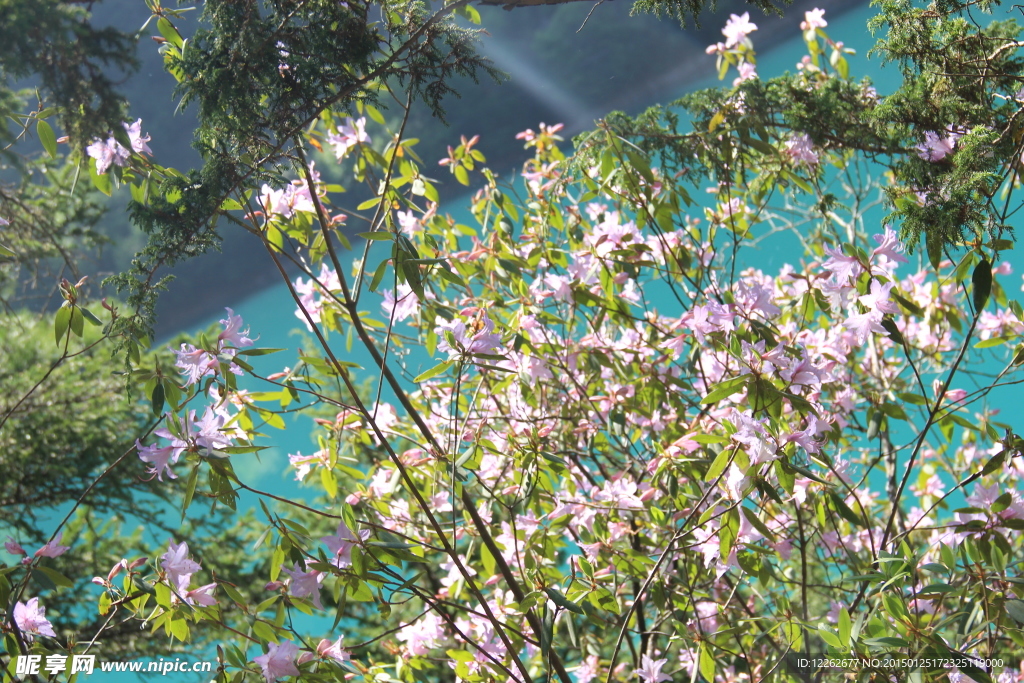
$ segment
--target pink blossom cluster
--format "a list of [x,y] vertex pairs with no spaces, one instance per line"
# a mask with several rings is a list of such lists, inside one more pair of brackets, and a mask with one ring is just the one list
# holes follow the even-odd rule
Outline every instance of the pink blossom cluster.
[[216,339],[217,355],[187,343],[181,345],[180,350],[174,351],[177,357],[176,365],[186,377],[186,387],[199,382],[203,377],[215,375],[220,370],[221,360],[218,356],[223,356],[227,361],[229,370],[235,374],[242,375],[242,370],[234,363],[230,361],[238,350],[252,345],[253,341],[248,335],[248,329],[242,330],[243,322],[241,316],[235,314],[231,308],[226,308],[227,317],[219,322],[225,327]]
[[152,138],[148,135],[143,135],[141,131],[141,118],[131,124],[125,123],[123,125],[130,141],[131,150],[127,149],[112,135],[106,140],[97,139],[87,146],[86,151],[88,155],[96,161],[96,172],[101,175],[106,173],[111,165],[126,167],[131,153],[153,155],[148,143]]

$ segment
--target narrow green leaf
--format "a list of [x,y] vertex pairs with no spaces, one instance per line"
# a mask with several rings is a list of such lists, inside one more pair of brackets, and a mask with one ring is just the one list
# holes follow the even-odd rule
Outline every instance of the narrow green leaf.
[[555,588],[549,588],[545,588],[545,592],[552,601],[558,606],[577,614],[584,614],[583,609],[576,603],[571,601]]
[[80,338],[83,336],[84,330],[84,317],[81,312],[80,308],[76,306],[72,306],[70,309],[70,326],[73,333]]
[[157,28],[161,35],[165,39],[177,48],[181,49],[183,45],[183,40],[175,28],[168,19],[164,17],[160,17],[157,22]]
[[841,607],[839,611],[838,626],[840,643],[840,647],[849,649],[851,646],[852,623],[849,613],[845,607]]
[[991,293],[992,283],[992,268],[990,262],[986,259],[982,259],[982,261],[976,266],[972,276],[973,291],[972,292],[974,305],[976,312],[980,312],[985,306]]
[[286,350],[282,348],[250,348],[248,349],[239,350],[236,355],[259,356],[267,355]]
[[1008,615],[1020,624],[1024,625],[1024,600],[1011,599],[1005,602],[1005,607]]
[[714,658],[710,652],[707,644],[701,644],[699,651],[698,663],[699,671],[706,681],[715,681],[715,662]]
[[159,416],[163,415],[163,410],[165,402],[165,390],[162,382],[157,382],[151,394],[151,404],[154,415]]
[[45,150],[50,157],[55,159],[57,156],[57,145],[56,136],[50,124],[44,120],[38,119],[36,127],[36,132]]
[[57,586],[70,588],[74,587],[74,583],[70,579],[54,569],[40,565],[36,565],[34,569],[39,571],[52,581]]
[[1011,341],[1013,341],[1018,337],[1014,336],[1000,336],[983,340],[974,345],[974,348],[981,349],[994,347],[1003,345]]
[[55,341],[58,347],[61,345],[66,335],[71,319],[71,309],[67,306],[63,306],[57,310],[55,317],[55,327],[54,325]]
[[371,232],[365,232],[357,233],[358,236],[368,240],[385,241],[391,241],[393,237],[392,233],[385,231],[375,231]]
[[435,377],[447,371],[455,362],[455,359],[445,361],[431,368],[414,378],[413,382],[418,383]]
[[728,449],[724,449],[716,455],[704,478],[705,482],[710,482],[719,477],[728,465],[731,458],[732,450]]
[[384,259],[377,267],[371,280],[369,287],[369,291],[376,292],[382,281],[386,273],[388,264],[392,261],[389,259]]
[[337,481],[333,472],[325,467],[321,469],[320,476],[322,485],[324,486],[325,491],[331,499],[336,498],[338,490]]
[[198,463],[193,466],[186,484],[186,489],[184,499],[182,505],[182,520],[184,520],[186,512],[192,501],[197,486],[200,467]]
[[719,401],[741,391],[747,383],[749,377],[745,376],[731,379],[720,383],[713,386],[708,394],[701,400],[701,404],[711,404]]
[[91,159],[86,161],[89,168],[90,178],[95,188],[102,193],[108,196],[112,195],[113,186],[109,172],[102,174],[98,174],[95,162]]
[[753,510],[743,507],[742,510],[743,515],[758,532],[772,543],[776,542],[775,536],[764,524]]
[[86,308],[80,306],[80,310],[85,319],[91,324],[95,326],[102,326],[102,321]]
[[840,638],[822,625],[818,630],[819,636],[829,645],[836,648],[840,648],[842,647]]

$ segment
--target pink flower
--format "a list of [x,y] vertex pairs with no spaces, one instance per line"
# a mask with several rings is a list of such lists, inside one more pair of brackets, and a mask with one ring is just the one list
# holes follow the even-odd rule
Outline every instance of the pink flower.
[[407,653],[414,656],[421,656],[429,654],[431,650],[437,648],[444,637],[443,622],[440,616],[433,612],[429,612],[418,620],[407,625],[398,631],[396,638],[406,644]]
[[389,318],[393,318],[394,322],[399,322],[415,315],[419,308],[420,301],[409,285],[401,282],[397,287],[398,297],[389,289],[381,290],[384,297],[382,308]]
[[951,389],[946,392],[945,396],[947,400],[953,403],[957,403],[963,401],[967,397],[968,393],[965,389]]
[[667,663],[668,659],[653,660],[649,655],[644,654],[642,658],[642,667],[633,671],[633,673],[638,675],[642,679],[644,683],[660,683],[663,681],[672,681],[671,676],[661,673],[661,668]]
[[241,348],[252,346],[253,342],[248,336],[249,330],[241,331],[242,321],[241,316],[235,314],[231,308],[224,308],[227,312],[227,318],[219,321],[224,326],[224,330],[218,335],[218,340],[219,348],[223,349],[225,345],[230,347]]
[[864,344],[870,336],[872,332],[880,334],[886,334],[885,329],[881,326],[882,314],[878,311],[871,311],[864,313],[851,314],[843,323],[843,326],[852,333],[857,344]]
[[27,603],[17,602],[13,611],[15,623],[27,640],[32,640],[35,635],[39,635],[51,637],[56,637],[51,624],[45,617],[45,609],[38,604],[38,598],[32,598]]
[[941,137],[935,132],[929,131],[925,133],[925,141],[915,147],[919,152],[918,156],[927,161],[936,162],[942,160],[953,151],[958,136],[952,134],[948,137]]
[[[485,312],[482,317],[482,326],[470,336],[467,331],[466,324],[460,320],[442,324],[435,330],[440,338],[437,349],[443,352],[448,352],[450,358],[456,357],[463,353],[468,354],[491,354],[498,353],[501,348],[501,341],[500,336],[494,333],[494,323]],[[456,344],[454,348],[450,346],[444,332],[451,332]]]
[[342,643],[345,636],[340,636],[335,643],[323,638],[317,646],[317,652],[321,657],[330,658],[340,663],[347,661],[351,658],[350,652],[342,648]]
[[396,214],[400,228],[408,237],[412,237],[417,233],[422,231],[422,226],[420,221],[412,211],[398,211]]
[[69,550],[69,546],[64,546],[60,545],[63,535],[63,531],[62,533],[34,553],[34,557],[46,557],[55,558],[61,556]]
[[268,652],[251,660],[260,666],[267,683],[272,683],[283,676],[299,676],[300,672],[295,665],[296,658],[299,652],[299,648],[294,643],[287,641],[280,644],[272,642],[268,643]]
[[184,602],[191,605],[196,604],[203,606],[213,606],[217,605],[217,600],[212,596],[213,592],[216,588],[216,583],[212,583],[187,591],[183,596]]
[[576,679],[577,683],[589,683],[597,678],[599,674],[599,660],[597,655],[590,655],[575,670]]
[[[98,139],[92,142],[86,149],[89,156],[96,160],[97,173],[102,175],[106,173],[111,165],[122,167],[126,166],[131,153],[112,136],[105,141]],[[143,136],[141,132],[141,119],[138,119],[134,124],[122,124],[127,132],[133,152],[151,154],[153,153],[146,143],[151,140],[150,135]]]
[[741,62],[738,67],[738,77],[733,82],[734,87],[745,81],[758,78],[755,65],[748,62]]
[[806,31],[825,27],[828,25],[824,17],[825,10],[816,8],[815,9],[805,12],[805,20],[800,25],[801,30]]
[[7,541],[3,544],[7,552],[14,555],[25,555],[27,554],[23,547],[19,543],[9,536]]
[[297,597],[312,597],[313,604],[319,609],[323,609],[320,593],[320,584],[323,578],[324,574],[316,570],[305,572],[299,569],[296,562],[291,570],[282,565],[282,570],[291,577],[290,586],[290,590],[291,594]]
[[740,15],[731,14],[729,20],[726,25],[721,31],[726,38],[725,47],[733,47],[745,39],[749,33],[757,30],[757,26],[749,21],[749,12],[745,12],[744,14]]
[[101,175],[106,173],[112,164],[121,167],[126,166],[130,153],[127,149],[122,146],[115,138],[111,137],[104,141],[98,139],[92,142],[86,149],[89,156],[96,160],[96,165],[97,173]]
[[200,565],[188,557],[188,545],[184,542],[176,546],[171,539],[168,551],[161,558],[161,564],[163,569],[167,574],[170,581],[175,587],[188,585],[191,575],[201,569]]
[[224,425],[228,418],[223,414],[218,414],[211,406],[207,406],[201,419],[192,425],[197,429],[192,436],[196,445],[206,451],[205,455],[223,457],[222,449],[232,446],[232,440],[224,431]]
[[333,148],[338,161],[342,160],[354,146],[364,143],[369,143],[371,139],[365,130],[366,121],[365,117],[355,119],[348,117],[338,129],[338,134],[328,134],[327,139]]
[[883,314],[898,314],[899,310],[893,302],[889,301],[889,293],[893,286],[892,282],[883,284],[877,280],[873,279],[870,286],[870,293],[859,297],[858,300],[871,311],[877,311]]
[[339,521],[337,530],[335,535],[321,538],[331,552],[332,557],[332,564],[340,568],[351,566],[351,548],[358,544],[360,540],[364,540],[370,536],[370,530],[360,530],[358,539],[343,521]]
[[149,474],[156,474],[158,481],[162,481],[162,476],[166,473],[170,480],[178,477],[171,469],[171,464],[177,462],[179,456],[182,451],[173,445],[161,447],[154,445],[145,447],[137,438],[136,446],[140,459],[152,465],[148,470]]
[[876,234],[872,238],[878,246],[872,252],[871,258],[873,262],[877,260],[877,267],[873,266],[873,272],[891,277],[896,268],[898,263],[908,263],[907,259],[903,254],[905,248],[896,233],[890,225],[886,225],[882,234]]
[[127,132],[130,140],[133,151],[137,153],[144,153],[148,155],[152,155],[152,151],[147,144],[152,138],[148,135],[143,136],[141,132],[141,119],[137,119],[134,123],[130,124],[124,123],[123,125]]
[[857,278],[864,269],[856,257],[846,255],[839,249],[829,247],[825,247],[825,253],[831,257],[822,264],[823,268],[831,272],[837,284],[844,285]]
[[178,358],[175,364],[187,377],[186,386],[197,383],[202,377],[215,374],[218,363],[217,358],[203,349],[198,349],[190,344],[182,344],[180,350],[174,352]]
[[810,166],[818,163],[819,158],[811,139],[807,134],[801,133],[786,142],[786,152],[795,162],[804,164]]

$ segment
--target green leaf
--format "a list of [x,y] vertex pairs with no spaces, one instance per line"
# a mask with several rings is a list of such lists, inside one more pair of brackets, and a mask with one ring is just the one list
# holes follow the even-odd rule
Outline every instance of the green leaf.
[[1002,336],[998,337],[995,337],[980,341],[974,345],[974,348],[981,349],[994,347],[1003,345],[1016,339],[1016,336]]
[[938,231],[929,232],[926,238],[926,248],[929,261],[934,270],[938,273],[940,264],[943,259],[943,239]]
[[70,579],[54,569],[40,565],[36,565],[34,569],[41,572],[57,586],[70,588],[74,587],[74,583]]
[[1012,599],[1006,601],[1005,604],[1006,611],[1009,616],[1020,624],[1024,625],[1024,600]]
[[66,335],[71,319],[71,309],[67,306],[62,306],[57,312],[55,316],[55,324],[54,328],[55,338],[55,342],[59,348]]
[[157,22],[157,28],[163,38],[180,50],[183,45],[183,40],[171,22],[164,17],[160,17]]
[[387,266],[390,262],[390,259],[384,259],[377,267],[371,280],[368,291],[375,292],[380,285],[387,270]]
[[712,386],[710,392],[701,400],[701,404],[711,404],[719,401],[741,391],[749,380],[749,376],[743,376],[724,381]]
[[80,307],[79,309],[86,320],[91,324],[95,326],[102,326],[102,321],[86,308]]
[[890,294],[901,306],[911,314],[920,317],[922,317],[925,313],[923,309],[915,303],[904,297],[897,292],[891,290]]
[[70,309],[70,326],[73,333],[80,338],[83,336],[84,330],[84,317],[81,312],[80,308],[76,306],[72,306]]
[[577,614],[584,614],[583,609],[575,602],[568,600],[561,592],[554,588],[545,588],[545,592],[552,601],[558,606]]
[[267,355],[286,350],[282,348],[251,348],[237,351],[236,355],[259,356]]
[[358,205],[357,210],[363,211],[370,208],[376,207],[380,203],[382,198],[379,196],[367,200]]
[[986,259],[982,259],[982,261],[976,266],[972,276],[973,291],[972,291],[974,307],[976,312],[980,312],[985,306],[990,296],[993,281],[991,263]]
[[760,533],[772,543],[776,542],[775,536],[764,524],[753,510],[743,507],[741,509],[743,515],[750,523]]
[[44,120],[38,119],[36,127],[36,132],[45,150],[50,157],[55,159],[57,156],[57,145],[56,136],[50,124]]
[[256,620],[253,625],[253,632],[261,641],[278,642],[278,637],[274,629],[267,622],[260,620]]
[[904,345],[904,338],[895,323],[891,318],[886,317],[882,319],[881,324],[883,328],[887,333],[888,338],[895,343],[900,345]]
[[706,681],[715,681],[715,661],[707,645],[702,643],[699,650],[698,663],[699,671]]
[[857,516],[854,512],[838,494],[834,492],[830,492],[829,496],[831,500],[833,508],[846,520],[857,526],[863,526],[864,522],[861,518]]
[[447,371],[456,361],[454,358],[443,362],[425,371],[413,379],[413,383],[419,383],[437,376]]
[[329,497],[333,499],[337,497],[338,488],[336,478],[332,470],[328,469],[326,467],[321,469],[320,476],[322,485]]
[[392,241],[393,237],[392,233],[385,231],[375,231],[371,232],[365,232],[357,233],[358,236],[368,240],[383,241]]
[[109,173],[98,174],[96,164],[90,159],[85,162],[89,165],[90,178],[95,188],[102,193],[111,197],[113,188],[112,181]]
[[990,458],[981,471],[981,476],[985,476],[1001,468],[1004,462],[1006,453],[1005,449],[1001,451]]
[[5,258],[16,258],[17,256],[16,252],[15,252],[2,244],[0,244],[0,257]]
[[823,626],[818,629],[819,636],[829,645],[836,648],[840,648],[842,647],[840,638],[835,634]]
[[734,506],[723,516],[719,532],[719,538],[721,554],[722,557],[728,557],[731,552],[738,535],[739,525],[739,514]]
[[847,649],[851,647],[851,643],[852,625],[849,613],[845,607],[841,607],[839,611],[838,627],[840,643],[840,647]]
[[162,382],[157,382],[151,394],[151,404],[154,415],[158,416],[162,415],[165,402],[165,391]]
[[189,635],[189,627],[187,621],[181,618],[176,619],[171,619],[167,624],[167,630],[173,637],[182,642],[188,641]]
[[706,473],[704,478],[705,482],[709,482],[713,481],[721,475],[728,465],[733,452],[732,449],[723,449],[717,455]]
[[878,410],[891,418],[905,421],[908,420],[908,416],[902,407],[897,404],[886,402],[884,402],[876,407]]

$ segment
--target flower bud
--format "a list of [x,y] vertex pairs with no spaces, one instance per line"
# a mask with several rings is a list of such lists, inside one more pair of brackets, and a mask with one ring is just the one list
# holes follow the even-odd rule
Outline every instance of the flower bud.
[[123,559],[115,564],[112,569],[108,573],[107,578],[107,582],[112,581],[123,569],[127,569],[127,559]]

